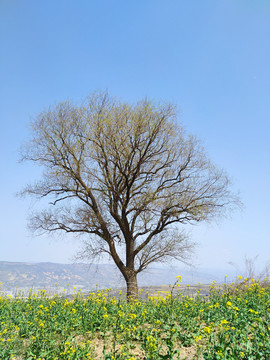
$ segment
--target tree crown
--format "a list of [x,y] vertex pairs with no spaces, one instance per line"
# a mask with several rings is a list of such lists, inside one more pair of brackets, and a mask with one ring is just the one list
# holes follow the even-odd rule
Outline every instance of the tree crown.
[[[121,271],[121,267],[131,267],[137,264],[136,272],[143,271],[152,261],[161,261],[168,257],[173,257],[184,260],[187,253],[192,246],[175,225],[210,220],[215,216],[223,213],[228,206],[237,202],[237,198],[231,193],[229,180],[225,173],[211,164],[206,155],[204,150],[194,136],[186,135],[183,129],[177,122],[175,107],[170,104],[159,104],[146,100],[141,101],[134,105],[121,102],[103,93],[91,95],[80,107],[67,102],[61,103],[54,108],[40,114],[32,123],[33,134],[31,141],[23,148],[23,159],[33,161],[43,166],[45,170],[41,181],[25,188],[24,193],[40,197],[52,197],[51,208],[34,215],[32,219],[32,229],[51,231],[59,230],[91,235],[91,242],[87,241],[86,249],[94,254],[105,252],[109,253]],[[125,262],[117,249],[123,245],[125,249],[126,257]]]

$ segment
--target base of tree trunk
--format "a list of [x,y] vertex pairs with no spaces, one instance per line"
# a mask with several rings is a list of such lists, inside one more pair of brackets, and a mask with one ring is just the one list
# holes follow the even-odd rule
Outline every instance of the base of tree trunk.
[[133,299],[137,299],[138,297],[138,288],[137,277],[135,273],[134,275],[130,276],[130,277],[127,281],[126,279],[127,291],[127,300],[129,301]]

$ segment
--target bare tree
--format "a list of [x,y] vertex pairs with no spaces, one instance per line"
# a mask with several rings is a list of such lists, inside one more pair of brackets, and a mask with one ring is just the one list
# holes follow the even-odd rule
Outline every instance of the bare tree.
[[233,262],[229,262],[229,264],[233,266],[237,271],[238,273],[238,277],[236,280],[236,286],[239,285],[239,280],[243,279],[242,284],[250,283],[252,281],[261,281],[265,283],[269,283],[270,271],[270,261],[266,262],[264,266],[259,270],[257,266],[256,266],[258,261],[259,255],[257,255],[252,258],[250,258],[246,256],[244,258],[244,266],[245,266],[244,270],[241,270],[239,266]]
[[195,223],[211,219],[221,213],[237,200],[231,192],[228,178],[223,172],[215,168],[206,157],[204,150],[193,136],[188,136],[177,123],[175,107],[170,104],[157,104],[147,100],[141,101],[134,105],[123,103],[103,93],[93,94],[79,107],[67,102],[61,103],[51,109],[40,114],[32,123],[32,139],[22,148],[22,160],[31,160],[44,168],[42,181],[26,187],[22,192],[40,198],[51,198],[48,209],[34,214],[30,224],[33,230],[51,232],[60,231],[86,235],[85,252],[86,256],[93,256],[103,253],[109,254],[124,277],[127,285],[127,297],[136,297],[138,292],[137,283],[137,274],[145,269],[151,263],[173,258],[185,261],[193,245],[179,229],[179,224]]

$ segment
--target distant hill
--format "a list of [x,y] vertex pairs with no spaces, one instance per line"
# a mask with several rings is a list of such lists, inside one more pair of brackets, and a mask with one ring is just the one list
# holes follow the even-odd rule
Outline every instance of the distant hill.
[[[84,291],[106,288],[118,288],[125,285],[121,275],[117,268],[111,264],[97,264],[91,265],[82,263],[68,264],[62,264],[46,262],[38,263],[12,262],[1,261],[0,264],[0,274],[1,290],[6,292],[23,291],[28,291],[30,288],[35,289],[44,289],[56,292],[61,292],[66,289],[70,292],[80,289]],[[199,282],[203,284],[209,284],[214,280],[217,282],[223,282],[224,278],[225,272],[213,270],[203,269],[199,270],[190,268],[170,267],[154,267],[143,273],[139,274],[138,281],[140,286],[165,285],[174,283],[177,275],[181,275],[183,279],[183,283],[195,284]],[[233,272],[227,276],[232,277]]]

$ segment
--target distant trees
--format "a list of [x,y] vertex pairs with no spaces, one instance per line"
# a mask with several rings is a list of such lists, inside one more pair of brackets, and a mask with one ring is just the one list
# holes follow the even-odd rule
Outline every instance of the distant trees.
[[91,94],[82,105],[76,106],[68,102],[60,103],[53,108],[40,114],[32,123],[32,138],[23,148],[22,159],[36,163],[45,169],[41,181],[26,187],[22,193],[41,198],[51,198],[48,208],[33,215],[31,225],[33,229],[49,232],[61,232],[85,234],[85,255],[89,257],[105,253],[109,254],[124,277],[127,285],[127,297],[136,297],[138,293],[137,274],[147,268],[149,264],[171,258],[184,261],[194,246],[179,229],[179,224],[195,223],[212,219],[238,200],[230,191],[230,185],[227,176],[211,164],[195,137],[186,134],[176,120],[175,107],[170,104],[157,104],[147,100],[143,100],[134,105],[121,102],[104,93]]

